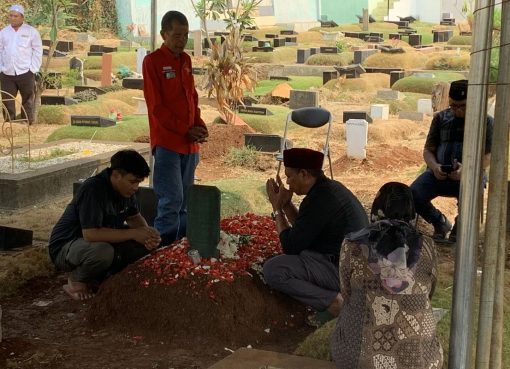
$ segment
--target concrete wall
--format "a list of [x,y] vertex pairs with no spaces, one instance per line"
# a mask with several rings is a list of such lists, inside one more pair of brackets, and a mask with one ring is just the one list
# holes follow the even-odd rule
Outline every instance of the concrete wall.
[[273,0],[274,13],[277,23],[295,23],[317,21],[318,5],[315,0]]
[[395,1],[393,7],[389,12],[389,20],[399,21],[399,16],[403,17],[411,15],[417,17],[418,15],[416,11],[416,0],[401,0],[399,1]]
[[352,23],[357,23],[358,19],[355,15],[362,15],[362,9],[366,8],[370,10],[369,4],[369,0],[352,0],[339,2],[338,0],[321,0],[321,16],[324,17],[325,16],[327,20],[332,20],[339,24]]
[[442,11],[441,10],[441,1],[416,1],[416,13],[421,21],[435,23],[439,23],[441,20]]
[[439,13],[439,18],[443,17],[442,16],[442,13],[452,13],[457,22],[465,20],[465,16],[463,15],[461,11],[463,6],[464,0],[441,0],[441,7]]

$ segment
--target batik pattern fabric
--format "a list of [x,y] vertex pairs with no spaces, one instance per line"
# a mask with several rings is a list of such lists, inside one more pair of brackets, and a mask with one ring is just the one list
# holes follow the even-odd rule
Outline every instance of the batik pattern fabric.
[[[359,241],[345,240],[340,253],[340,278],[342,294],[345,300],[334,331],[331,338],[331,349],[332,357],[338,368],[345,369],[441,369],[443,362],[443,352],[436,334],[436,324],[430,301],[430,296],[435,282],[437,271],[437,257],[433,240],[423,236],[419,260],[411,269],[392,265],[393,270],[382,271],[381,266],[385,266],[383,261],[376,265],[369,262],[371,251],[369,246]],[[397,280],[406,281],[404,285],[393,284],[392,279],[395,275]],[[396,260],[402,260],[401,255],[397,255]]]

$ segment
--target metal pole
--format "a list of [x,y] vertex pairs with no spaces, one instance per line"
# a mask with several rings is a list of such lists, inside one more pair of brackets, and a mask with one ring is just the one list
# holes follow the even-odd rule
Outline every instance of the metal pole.
[[[505,246],[508,179],[508,156],[510,108],[509,104],[510,88],[507,84],[510,79],[510,66],[508,62],[510,55],[510,47],[502,46],[500,50],[498,81],[493,140],[491,156],[490,179],[487,221],[485,233],[483,269],[480,303],[476,357],[476,369],[497,369],[501,368],[490,364],[494,356],[501,356],[501,340],[498,352],[495,342],[491,342],[491,338],[497,329],[497,326],[502,328],[502,316],[492,314],[500,310],[495,307],[496,280],[496,272],[498,268],[498,254],[501,244]],[[507,1],[502,4],[501,39],[501,45],[507,45],[510,40],[510,9]],[[492,319],[499,319],[498,323]],[[504,253],[500,257],[504,258]],[[495,329],[493,333],[493,323]]]
[[[159,36],[158,30],[157,7],[157,0],[151,0],[151,51],[155,51],[157,46],[157,40]],[[151,150],[150,150],[149,157],[149,165],[150,169],[149,182],[149,187],[153,187],[154,160]],[[150,142],[149,143],[150,149],[152,146]]]
[[505,271],[506,249],[506,224],[507,214],[505,213],[502,220],[505,223],[500,230],[500,239],[496,277],[496,286],[494,294],[495,304],[494,302],[493,320],[492,333],[490,349],[491,352],[489,368],[494,369],[502,369],[502,359],[504,316],[504,287]]
[[478,246],[480,205],[479,196],[479,191],[481,184],[482,168],[481,164],[484,146],[486,123],[486,111],[487,89],[490,51],[486,51],[491,42],[489,30],[492,30],[492,20],[494,0],[477,0],[475,10],[475,21],[470,71],[465,124],[460,195],[459,234],[456,251],[452,315],[450,336],[449,369],[472,369],[472,346],[474,294],[476,264],[476,251]]

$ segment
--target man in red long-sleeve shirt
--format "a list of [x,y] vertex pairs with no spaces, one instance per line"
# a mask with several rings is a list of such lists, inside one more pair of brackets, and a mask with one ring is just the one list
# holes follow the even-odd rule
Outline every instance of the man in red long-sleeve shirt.
[[158,210],[154,225],[161,235],[163,246],[183,237],[186,233],[186,192],[193,183],[195,169],[199,160],[199,143],[205,142],[208,136],[208,132],[204,122],[201,118],[198,106],[198,96],[195,88],[190,57],[183,51],[187,42],[189,26],[185,15],[177,11],[168,11],[162,19],[160,33],[164,41],[161,47],[146,57],[143,64],[144,94],[148,109],[150,129],[151,148],[154,156],[154,169],[153,186],[158,199]]

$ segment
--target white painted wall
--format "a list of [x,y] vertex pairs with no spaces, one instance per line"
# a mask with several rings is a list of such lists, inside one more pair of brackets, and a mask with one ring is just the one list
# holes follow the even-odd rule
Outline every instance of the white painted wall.
[[389,14],[389,20],[394,21],[398,21],[400,17],[412,16],[416,17],[416,0],[401,0],[399,1],[395,1],[393,9],[390,9]]
[[439,23],[441,20],[442,11],[441,10],[441,1],[417,1],[415,4],[415,11],[417,16],[421,21],[435,23]]

